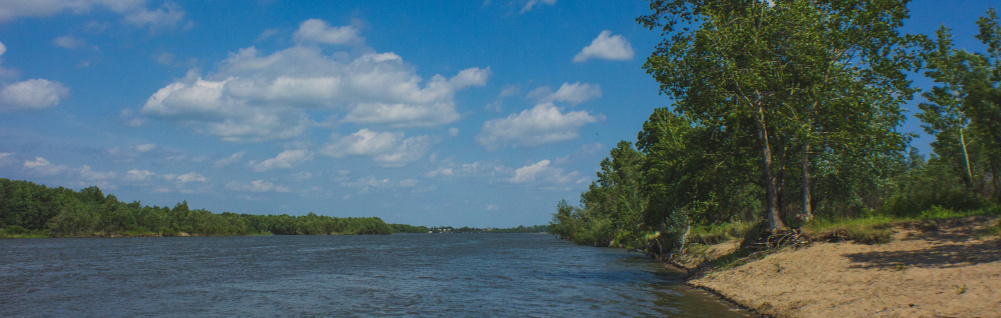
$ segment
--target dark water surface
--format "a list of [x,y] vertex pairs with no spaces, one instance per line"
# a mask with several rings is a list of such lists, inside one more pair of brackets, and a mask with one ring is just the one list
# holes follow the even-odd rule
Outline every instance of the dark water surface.
[[736,310],[704,293],[680,285],[681,273],[671,271],[641,255],[620,250],[579,246],[542,234],[399,234],[380,236],[299,236],[84,239],[0,239],[0,317],[264,316],[379,317],[389,316],[512,317],[746,317],[745,313]]

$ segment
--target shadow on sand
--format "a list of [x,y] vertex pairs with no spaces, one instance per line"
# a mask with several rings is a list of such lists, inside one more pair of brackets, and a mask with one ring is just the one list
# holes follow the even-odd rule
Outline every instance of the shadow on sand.
[[933,245],[928,248],[916,250],[856,253],[844,255],[857,264],[850,266],[856,268],[875,268],[900,269],[900,266],[934,268],[953,268],[1001,261],[1001,240],[988,238],[983,240],[976,239],[976,235],[983,231],[983,227],[973,226],[981,220],[971,219],[964,220],[945,220],[911,224],[913,228],[924,231],[903,239],[904,241],[913,240],[923,240],[928,241]]

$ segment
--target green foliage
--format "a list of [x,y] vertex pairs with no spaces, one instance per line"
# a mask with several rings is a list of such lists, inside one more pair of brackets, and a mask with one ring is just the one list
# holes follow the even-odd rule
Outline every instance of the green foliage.
[[[882,172],[882,162],[903,150],[906,138],[895,131],[903,117],[900,108],[913,91],[902,70],[913,69],[916,62],[909,53],[915,38],[899,35],[897,31],[907,14],[906,1],[842,0],[817,1],[797,0],[771,2],[734,0],[716,1],[687,0],[652,0],[650,6],[654,13],[638,18],[638,22],[651,29],[661,29],[665,38],[643,66],[661,85],[661,90],[675,99],[674,110],[690,121],[692,127],[703,127],[727,142],[697,144],[710,150],[752,148],[757,150],[766,219],[773,230],[784,227],[781,216],[785,201],[795,190],[791,175],[800,174],[805,220],[810,218],[810,170],[820,170],[820,183],[826,187],[819,199],[833,202],[872,190],[873,172]],[[747,158],[733,157],[738,165]]]
[[912,159],[909,169],[892,180],[890,194],[883,205],[877,210],[877,214],[899,217],[917,217],[934,206],[938,206],[946,209],[965,211],[981,209],[989,206],[989,202],[969,191],[962,178],[950,167],[948,162],[934,155],[931,160],[925,162],[919,158]]
[[991,9],[977,21],[980,33],[975,37],[988,47],[986,53],[974,53],[954,48],[949,30],[943,25],[936,33],[936,39],[928,44],[923,55],[927,69],[925,75],[935,81],[936,86],[922,95],[929,101],[919,105],[923,113],[915,115],[924,122],[923,129],[937,139],[931,144],[943,164],[962,180],[967,192],[974,196],[992,197],[1001,204],[1001,184],[997,177],[1001,171],[1001,83],[1001,27],[995,10]]
[[428,233],[428,228],[425,226],[416,226],[404,224],[397,224],[388,224],[392,230],[393,233]]
[[646,210],[647,200],[641,189],[642,177],[642,165],[646,157],[631,146],[630,142],[621,141],[611,152],[610,157],[600,163],[601,170],[597,174],[597,180],[591,183],[588,190],[581,195],[581,207],[571,207],[564,199],[557,205],[557,211],[549,227],[553,233],[581,244],[597,246],[615,246],[631,248],[638,248],[643,244],[644,226],[644,214]]
[[192,210],[186,201],[179,203],[172,208],[143,206],[140,202],[122,203],[113,195],[106,195],[97,187],[88,187],[79,191],[63,188],[51,188],[29,182],[0,179],[0,233],[0,237],[47,237],[52,236],[69,237],[104,236],[183,236],[190,235],[211,236],[234,235],[271,235],[390,234],[394,230],[379,218],[337,218],[310,213],[303,216],[238,214],[227,212],[216,214],[203,209]]
[[[954,49],[946,27],[939,30],[937,40],[897,32],[908,15],[907,0],[808,0],[758,1],[650,0],[651,14],[636,19],[644,26],[661,31],[664,38],[643,66],[660,84],[660,91],[673,99],[672,108],[656,108],[637,135],[636,151],[621,142],[601,164],[597,180],[582,194],[580,207],[559,202],[551,224],[554,233],[582,244],[639,247],[652,254],[668,253],[688,242],[707,245],[743,237],[744,246],[789,224],[821,237],[879,243],[892,239],[891,223],[909,220],[929,220],[1001,213],[1001,163],[1001,25],[993,9],[977,21],[986,52],[975,53]],[[937,86],[923,95],[929,102],[920,104],[925,131],[937,137],[929,161],[914,151],[904,154],[911,136],[896,132],[904,117],[901,107],[916,92],[904,72],[917,71],[923,66]],[[724,258],[733,260],[750,255],[744,249]]]
[[736,240],[740,240],[747,236],[750,231],[754,228],[755,224],[751,222],[742,221],[732,222],[710,225],[694,226],[687,241],[694,243],[711,245]]

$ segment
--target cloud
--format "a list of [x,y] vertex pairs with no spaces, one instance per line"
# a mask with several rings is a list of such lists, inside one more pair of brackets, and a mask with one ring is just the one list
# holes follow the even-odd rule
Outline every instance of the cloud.
[[419,183],[419,181],[415,179],[406,179],[398,182],[398,186],[402,188],[411,188],[417,186]]
[[267,159],[259,163],[252,161],[249,164],[255,172],[262,172],[274,169],[290,169],[295,165],[307,161],[312,160],[313,156],[313,152],[303,149],[298,149],[296,150],[286,150],[279,154],[274,158]]
[[314,174],[310,172],[297,172],[293,174],[292,173],[291,178],[296,181],[302,181],[310,179],[314,176]]
[[66,12],[76,15],[89,14],[94,8],[103,8],[122,15],[127,23],[141,27],[148,27],[152,30],[174,28],[184,20],[184,10],[174,2],[166,2],[161,7],[154,10],[147,10],[145,0],[47,0],[43,1],[35,0],[7,0],[0,3],[0,22],[5,22],[20,17],[45,17]]
[[184,19],[185,12],[178,4],[171,2],[166,2],[161,7],[154,10],[150,10],[142,9],[131,12],[125,16],[125,20],[129,23],[140,27],[144,27],[148,26],[151,30],[172,29],[176,28]]
[[156,174],[147,170],[132,169],[132,170],[127,171],[126,175],[122,178],[128,181],[143,181],[147,180],[156,175]]
[[101,180],[107,180],[115,178],[117,175],[114,171],[101,172],[97,171],[93,171],[91,167],[87,165],[83,165],[82,168],[77,170],[82,178],[88,180],[96,181]]
[[41,79],[30,79],[0,88],[0,111],[29,110],[34,110],[48,108],[58,105],[60,101],[68,96],[69,90],[60,82]]
[[360,178],[354,181],[346,181],[341,183],[341,187],[352,188],[356,189],[362,193],[366,193],[372,188],[383,188],[392,186],[392,184],[388,178],[378,179],[373,176],[366,177]]
[[273,183],[262,180],[255,180],[248,183],[242,183],[235,181],[228,182],[225,186],[226,189],[237,191],[258,192],[282,192],[280,193],[290,192],[289,188],[284,186],[276,185]]
[[552,6],[554,6],[557,1],[558,0],[528,0],[525,5],[521,10],[520,13],[524,13],[529,11],[533,9],[533,8],[536,4],[543,3]]
[[0,167],[15,163],[17,161],[14,159],[14,155],[13,153],[5,152],[0,152]]
[[299,42],[312,42],[328,44],[354,44],[364,42],[364,38],[359,36],[360,30],[355,27],[350,25],[337,27],[331,27],[325,21],[318,19],[310,19],[301,23],[299,28],[293,35],[293,39]]
[[452,176],[455,174],[453,169],[451,168],[440,167],[436,169],[431,171],[430,171],[425,174],[426,177],[430,178],[434,178],[440,176]]
[[483,86],[486,84],[487,80],[491,74],[490,68],[489,67],[485,69],[473,68],[464,69],[455,76],[448,80],[449,85],[451,88],[456,90],[472,86]]
[[497,174],[508,174],[511,169],[507,167],[476,161],[477,162],[462,164],[450,163],[443,167],[439,167],[434,170],[428,172],[424,175],[429,178],[463,177],[493,176]]
[[574,181],[579,173],[575,171],[570,173],[564,174],[563,169],[550,166],[550,160],[543,160],[533,164],[521,167],[515,170],[515,175],[507,180],[512,183],[521,184],[549,183],[556,184],[566,184]]
[[156,148],[156,144],[141,144],[135,146],[136,151],[141,152],[148,152]]
[[216,168],[227,166],[234,163],[239,162],[242,158],[246,151],[241,151],[234,154],[226,158],[220,159],[213,163],[213,167]]
[[634,52],[629,41],[620,35],[616,35],[612,36],[610,30],[604,30],[590,44],[584,48],[573,58],[573,62],[580,63],[592,58],[611,60],[630,60],[634,57]]
[[68,49],[75,49],[87,46],[87,44],[85,40],[73,37],[74,36],[66,35],[64,36],[56,37],[52,42],[55,46]]
[[190,172],[185,174],[179,175],[171,174],[163,175],[164,179],[171,181],[175,181],[181,185],[188,183],[195,182],[206,182],[209,180],[201,175],[194,172]]
[[34,171],[43,175],[53,175],[59,173],[68,169],[68,167],[64,165],[54,165],[45,159],[41,157],[36,157],[34,161],[25,161],[23,165],[24,169],[30,170]]
[[[69,90],[60,82],[43,79],[31,79],[8,85],[4,84],[0,84],[0,112],[23,110],[33,110],[42,109],[58,105],[60,101],[68,96]],[[0,77],[17,73],[0,67]],[[0,57],[6,52],[7,48],[3,43],[0,43]]]
[[122,12],[141,8],[144,4],[145,0],[49,0],[45,1],[29,0],[9,0],[0,2],[0,22],[8,21],[18,17],[46,17],[60,12],[67,11],[77,15],[88,13],[94,6],[100,6],[116,12]]
[[278,34],[278,30],[271,28],[273,29],[266,29],[260,33],[256,39],[255,38],[255,42],[260,42],[270,38]]
[[527,95],[527,98],[535,100],[538,104],[556,102],[564,102],[575,105],[585,102],[591,99],[601,97],[602,92],[599,84],[590,84],[577,82],[572,84],[564,83],[561,86],[556,92],[552,92],[551,88],[545,86],[535,89]]
[[428,135],[405,138],[403,132],[378,132],[367,129],[362,129],[352,134],[341,137],[333,136],[334,140],[323,147],[320,153],[336,158],[341,158],[351,155],[372,157],[377,164],[387,167],[401,167],[422,157],[436,142]]
[[529,110],[525,110],[518,114],[512,114],[506,118],[502,118],[489,120],[483,124],[481,131],[475,138],[477,142],[491,151],[507,146],[515,147],[524,146],[535,146],[573,139],[579,137],[579,129],[584,125],[605,119],[600,115],[592,115],[585,111],[578,111],[563,113],[551,103],[540,104]]
[[490,69],[471,68],[463,70],[450,79],[437,74],[426,81],[416,74],[415,68],[393,53],[367,53],[352,59],[343,58],[344,54],[325,55],[317,47],[295,46],[269,55],[261,55],[255,47],[242,49],[228,57],[210,78],[202,78],[195,74],[161,88],[148,99],[141,110],[142,114],[162,120],[193,124],[197,131],[212,134],[229,141],[258,141],[270,139],[284,139],[303,134],[307,128],[318,124],[308,117],[306,111],[324,114],[329,117],[345,111],[342,122],[387,125],[393,127],[435,127],[459,120],[453,97],[455,92],[469,86],[482,86],[490,75]]

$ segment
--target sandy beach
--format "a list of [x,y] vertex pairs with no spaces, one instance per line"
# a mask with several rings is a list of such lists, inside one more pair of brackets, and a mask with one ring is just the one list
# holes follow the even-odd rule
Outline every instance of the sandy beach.
[[[805,247],[784,249],[748,263],[730,268],[701,271],[690,278],[688,285],[709,290],[763,315],[780,317],[1001,317],[1001,240],[996,236],[976,235],[997,220],[981,217],[936,222],[934,226],[911,224],[895,225],[894,241],[884,244],[868,245],[848,242],[834,243],[813,243]],[[737,247],[735,242],[708,248],[709,255],[720,255]],[[678,265],[689,267],[698,263],[698,259],[682,258]]]

